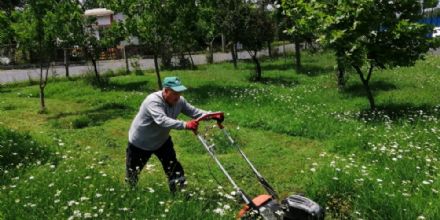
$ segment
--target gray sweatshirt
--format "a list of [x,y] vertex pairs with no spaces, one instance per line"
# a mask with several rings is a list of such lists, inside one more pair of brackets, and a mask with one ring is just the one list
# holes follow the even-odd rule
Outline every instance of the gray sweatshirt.
[[162,95],[162,91],[157,91],[147,96],[141,105],[139,110],[132,123],[129,132],[129,142],[139,148],[150,151],[156,150],[162,146],[168,138],[171,129],[176,129],[180,130],[185,128],[185,122],[176,119],[179,113],[182,113],[192,118],[197,118],[208,112],[196,108],[191,105],[181,96],[178,102],[173,106],[168,105],[165,101]]

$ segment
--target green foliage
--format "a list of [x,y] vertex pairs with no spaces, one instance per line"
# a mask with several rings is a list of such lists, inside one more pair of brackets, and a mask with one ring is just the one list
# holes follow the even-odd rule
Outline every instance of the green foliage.
[[423,8],[432,8],[437,6],[439,2],[438,0],[424,0],[423,3]]
[[333,1],[317,3],[315,7],[320,9],[326,14],[322,18],[322,31],[321,42],[336,52],[338,63],[338,68],[352,67],[360,77],[367,93],[371,109],[375,109],[374,99],[369,87],[369,83],[374,68],[392,68],[398,66],[413,66],[418,59],[422,59],[432,45],[427,37],[432,31],[432,27],[425,24],[417,23],[417,20],[421,18],[420,9],[420,4],[415,1],[403,1],[399,2],[370,0],[352,1]]
[[13,36],[13,30],[11,30],[10,25],[11,22],[10,19],[7,14],[6,11],[0,10],[0,26],[2,27],[0,31],[0,44],[8,44],[12,42]]
[[36,52],[37,47],[38,48],[36,40],[36,28],[37,22],[36,24],[34,16],[31,12],[30,7],[26,7],[21,11],[14,11],[13,15],[15,22],[10,25],[16,35],[16,39],[15,39],[22,49],[24,49],[28,51],[32,51]]
[[56,3],[54,10],[48,12],[44,19],[45,33],[45,37],[47,41],[52,42],[59,48],[70,48],[76,45],[80,45],[84,38],[83,33],[84,24],[83,23],[83,13],[80,8],[75,1],[61,1]]
[[281,0],[282,7],[288,20],[287,22],[289,25],[287,28],[287,32],[294,38],[298,38],[302,40],[307,40],[311,39],[316,38],[318,33],[316,31],[321,24],[322,17],[323,15],[321,10],[317,10],[316,6],[313,1],[307,0]]
[[243,6],[240,12],[241,16],[243,16],[243,25],[241,28],[241,33],[237,39],[238,41],[242,43],[244,48],[255,53],[263,48],[263,45],[268,42],[273,40],[274,26],[269,16],[265,11],[260,8],[256,8],[249,6]]

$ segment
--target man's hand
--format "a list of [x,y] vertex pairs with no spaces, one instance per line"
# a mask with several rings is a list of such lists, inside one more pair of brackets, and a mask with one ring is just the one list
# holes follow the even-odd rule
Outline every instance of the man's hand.
[[218,112],[218,114],[214,114],[212,118],[216,120],[218,123],[222,123],[224,120],[224,113],[222,112]]
[[196,131],[198,127],[198,120],[197,122],[194,118],[193,120],[191,120],[187,122],[186,123],[185,129],[186,127],[186,129]]

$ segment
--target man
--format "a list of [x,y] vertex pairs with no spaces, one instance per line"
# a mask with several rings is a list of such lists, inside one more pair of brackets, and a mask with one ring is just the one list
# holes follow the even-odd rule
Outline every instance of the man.
[[[126,152],[126,180],[132,187],[137,184],[139,173],[148,161],[152,154],[156,155],[162,164],[164,171],[168,178],[170,191],[174,193],[178,188],[184,187],[185,182],[185,177],[183,168],[177,159],[172,140],[169,134],[171,129],[181,130],[186,129],[196,131],[198,127],[198,123],[195,119],[209,112],[194,107],[185,100],[181,95],[187,88],[181,84],[181,81],[176,77],[165,77],[163,84],[163,90],[155,92],[147,96],[141,105],[139,110],[132,123],[129,132],[129,140]],[[175,119],[180,112],[194,119],[186,122]],[[219,118],[216,120],[223,120],[223,118]]]

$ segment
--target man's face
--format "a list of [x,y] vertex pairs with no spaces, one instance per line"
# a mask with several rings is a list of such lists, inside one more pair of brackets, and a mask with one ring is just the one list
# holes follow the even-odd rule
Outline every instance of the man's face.
[[163,96],[168,105],[174,105],[179,101],[181,94],[181,93],[176,92],[169,88],[165,88],[163,94]]

